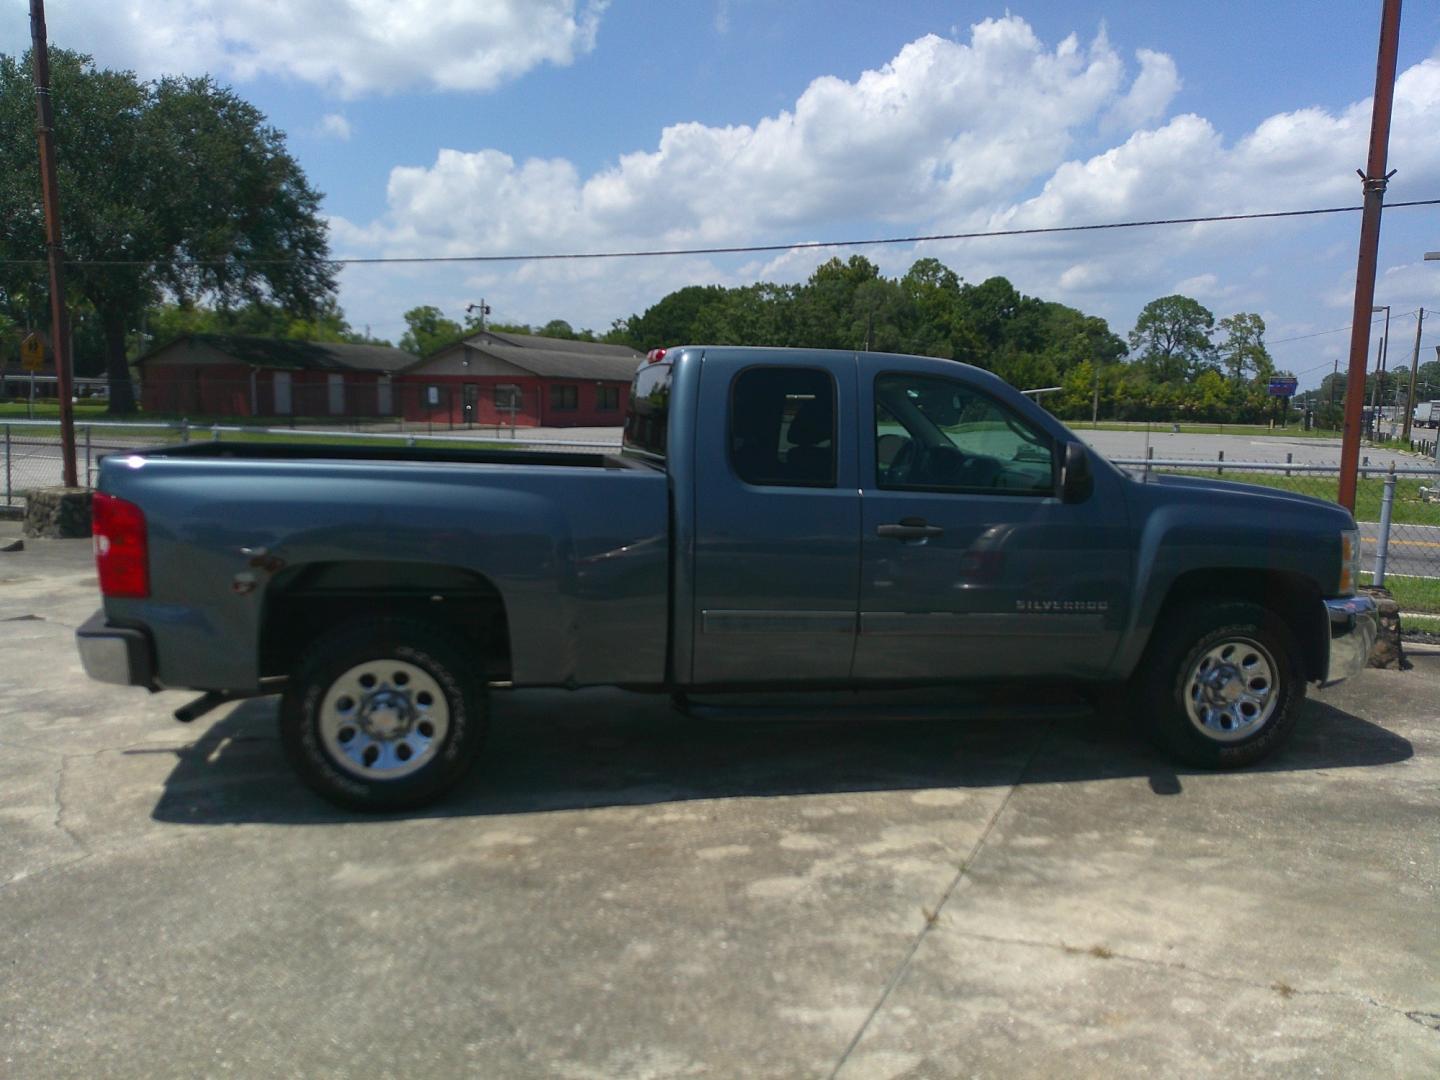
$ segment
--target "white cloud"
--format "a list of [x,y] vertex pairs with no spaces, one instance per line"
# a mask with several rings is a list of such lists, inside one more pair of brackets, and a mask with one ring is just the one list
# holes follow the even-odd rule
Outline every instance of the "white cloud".
[[348,141],[352,135],[352,126],[344,115],[336,113],[330,113],[322,117],[317,132],[321,137],[332,138],[341,141]]
[[1009,17],[977,23],[967,44],[928,35],[905,46],[891,62],[852,81],[825,76],[812,82],[792,108],[749,125],[718,127],[686,122],[665,128],[655,149],[623,154],[615,165],[584,178],[568,160],[515,160],[497,149],[442,149],[429,167],[394,168],[388,187],[389,214],[370,228],[373,240],[398,250],[440,245],[446,250],[549,250],[632,240],[653,244],[711,244],[850,219],[894,223],[953,216],[982,209],[1047,175],[1062,162],[1077,132],[1091,127],[1124,91],[1124,64],[1102,35],[1085,48],[1072,36],[1047,50],[1023,19]]
[[[274,73],[312,83],[345,97],[417,87],[445,90],[488,90],[543,64],[567,65],[594,47],[599,20],[609,0],[291,0],[109,0],[105,3],[54,8],[48,15],[52,40],[98,54],[107,65],[126,64],[146,74],[209,71],[240,80]],[[9,0],[10,20],[19,26],[24,0]]]
[[[588,175],[564,158],[518,160],[496,148],[440,150],[432,163],[392,169],[385,213],[366,223],[335,221],[336,249],[393,254],[529,253],[784,242],[795,239],[1033,227],[1359,203],[1355,166],[1363,161],[1371,108],[1367,100],[1339,109],[1301,108],[1272,116],[1238,138],[1227,138],[1205,117],[1189,113],[1161,121],[1181,81],[1168,56],[1142,49],[1131,73],[1103,33],[1084,46],[1072,35],[1051,48],[1022,19],[1009,16],[977,24],[965,42],[927,36],[905,45],[889,63],[851,80],[819,77],[787,109],[743,125],[675,124],[663,130],[652,148],[632,151]],[[1356,220],[1336,218],[1327,233],[1318,219],[1121,231],[863,250],[889,274],[923,254],[942,258],[971,282],[1004,273],[1026,292],[1066,301],[1111,319],[1119,332],[1147,300],[1178,288],[1225,310],[1273,310],[1283,289],[1320,258],[1353,259],[1353,243],[1335,240]],[[848,250],[827,248],[729,259],[662,259],[580,264],[501,264],[483,269],[485,287],[536,321],[559,314],[575,324],[602,327],[686,284],[803,280],[819,262]],[[1440,108],[1440,58],[1405,70],[1397,82],[1391,149],[1391,201],[1430,196],[1440,185],[1440,143],[1430,132]],[[1302,323],[1328,292],[1328,276],[1287,309],[1289,322]],[[1074,145],[1093,145],[1120,123],[1100,152],[1073,158]]]
[[1235,284],[1222,284],[1219,276],[1211,271],[1180,280],[1173,288],[1172,293],[1186,295],[1204,302],[1213,302],[1227,299],[1236,295],[1242,290]]
[[1182,85],[1175,63],[1170,56],[1148,49],[1139,49],[1136,54],[1141,66],[1141,71],[1129,90],[1110,110],[1106,118],[1106,128],[1111,129],[1133,129],[1149,124],[1161,117]]

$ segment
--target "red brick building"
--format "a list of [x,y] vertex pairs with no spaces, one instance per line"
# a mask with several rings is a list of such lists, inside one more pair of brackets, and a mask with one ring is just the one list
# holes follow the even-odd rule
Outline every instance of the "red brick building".
[[393,347],[363,344],[308,342],[245,336],[192,334],[167,342],[142,356],[134,363],[141,376],[141,405],[145,412],[186,416],[367,417],[393,416],[401,411],[392,383],[394,374],[416,361],[413,355]]
[[395,377],[397,401],[402,401],[404,418],[439,423],[562,427],[621,425],[633,374],[645,358],[629,347],[485,330],[436,350]]

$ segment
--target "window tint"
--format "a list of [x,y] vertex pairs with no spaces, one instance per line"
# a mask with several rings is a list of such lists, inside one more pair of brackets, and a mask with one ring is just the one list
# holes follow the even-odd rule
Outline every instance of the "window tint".
[[558,411],[576,410],[578,403],[578,396],[577,387],[573,385],[551,385],[551,408]]
[[597,410],[602,411],[614,411],[619,409],[619,388],[612,386],[602,386],[597,388]]
[[494,389],[494,404],[497,409],[519,409],[521,405],[521,392],[519,386],[511,384],[497,384]]
[[875,451],[878,482],[882,488],[978,492],[998,494],[1046,495],[1054,493],[1054,449],[1050,437],[998,402],[958,381],[936,377],[893,374],[878,376],[875,386],[876,404]]
[[730,422],[731,461],[736,472],[747,484],[797,486],[835,486],[834,380],[827,372],[803,368],[759,367],[743,371],[733,380]]
[[665,458],[668,418],[668,407],[671,385],[672,365],[667,363],[654,363],[640,367],[633,380],[624,427],[623,448],[654,457]]

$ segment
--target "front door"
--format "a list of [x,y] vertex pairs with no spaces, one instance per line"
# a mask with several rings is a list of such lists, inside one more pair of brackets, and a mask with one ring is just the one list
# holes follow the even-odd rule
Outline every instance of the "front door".
[[692,683],[804,683],[848,678],[855,639],[860,505],[856,471],[854,353],[816,353],[795,364],[765,364],[763,353],[710,355],[702,360],[699,400],[721,404],[700,413],[695,434],[696,488]]
[[475,423],[479,387],[475,384],[464,384],[462,390],[462,405],[463,421],[468,425]]
[[273,375],[274,412],[278,415],[289,415],[292,410],[292,377],[289,371],[276,371]]
[[937,360],[918,372],[888,372],[885,357],[865,356],[860,367],[861,405],[871,435],[862,451],[862,572],[855,676],[862,679],[1006,679],[1048,676],[1093,678],[1104,673],[1123,627],[1130,565],[1130,544],[1123,504],[1104,479],[1086,501],[1068,505],[1058,497],[1060,439],[1005,400],[1003,391],[956,375],[954,366]]
[[345,393],[344,376],[340,374],[329,374],[328,379],[328,399],[329,411],[332,416],[345,415]]

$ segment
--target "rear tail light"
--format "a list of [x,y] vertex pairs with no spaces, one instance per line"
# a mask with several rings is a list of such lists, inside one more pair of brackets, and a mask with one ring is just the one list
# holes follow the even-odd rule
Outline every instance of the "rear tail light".
[[653,364],[662,361],[665,357],[667,350],[664,348],[651,349],[647,354],[647,363]]
[[143,598],[149,596],[148,548],[146,524],[143,512],[136,504],[103,492],[96,492],[93,497],[92,512],[92,533],[100,587],[103,596],[119,598]]

